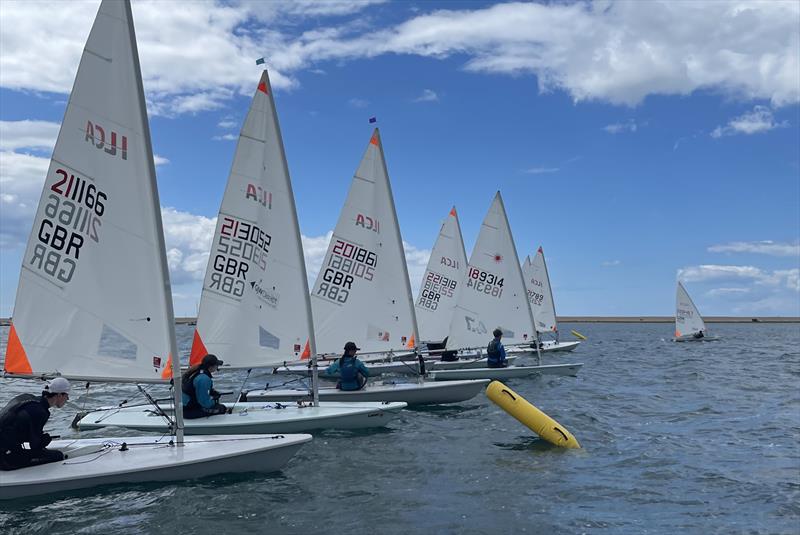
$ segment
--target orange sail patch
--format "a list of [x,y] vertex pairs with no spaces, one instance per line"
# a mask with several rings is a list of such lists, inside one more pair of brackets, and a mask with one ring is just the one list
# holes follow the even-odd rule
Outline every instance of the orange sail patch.
[[168,360],[164,369],[161,374],[162,379],[171,379],[172,377],[172,358],[171,353],[168,357]]
[[379,145],[379,142],[377,133],[378,132],[374,133],[370,140],[370,143],[377,146]]
[[195,329],[194,333],[192,346],[190,354],[190,366],[196,365],[200,363],[202,359],[208,352],[201,338],[197,329]]
[[9,335],[4,368],[6,372],[20,374],[32,374],[33,372],[25,351],[19,339],[13,324],[12,323]]
[[257,88],[260,91],[266,94],[268,94],[268,93],[265,82],[260,82]]
[[450,212],[449,215],[456,217],[457,216],[456,209],[457,208],[453,207]]
[[412,349],[415,347],[415,338],[413,334],[412,334],[407,344],[407,348]]
[[310,358],[310,344],[308,339],[307,341],[303,352],[301,355],[301,360],[306,360]]

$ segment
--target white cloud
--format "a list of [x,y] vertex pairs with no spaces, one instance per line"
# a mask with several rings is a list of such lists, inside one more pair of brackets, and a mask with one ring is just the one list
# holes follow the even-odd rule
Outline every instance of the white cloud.
[[604,267],[613,267],[621,265],[621,261],[619,260],[613,260],[609,261],[604,261],[600,264]]
[[[712,90],[737,98],[769,100],[774,107],[800,102],[800,33],[797,28],[800,6],[797,2],[650,2],[505,3],[472,10],[438,10],[421,14],[386,29],[373,26],[376,19],[363,14],[371,5],[355,1],[319,2],[186,2],[178,9],[164,9],[164,3],[144,0],[133,5],[144,82],[152,114],[194,113],[219,107],[237,93],[252,94],[255,79],[253,60],[268,53],[272,86],[281,90],[298,86],[297,73],[305,69],[319,70],[321,62],[371,58],[385,54],[406,54],[433,58],[464,57],[466,70],[490,74],[535,75],[541,91],[563,90],[576,101],[593,100],[634,106],[650,94],[686,95],[698,90]],[[79,58],[98,5],[94,2],[0,2],[3,31],[0,36],[0,86],[12,89],[66,94],[70,90]],[[741,122],[730,128],[751,128]]]
[[351,98],[348,102],[348,103],[351,107],[358,108],[365,108],[370,104],[368,100],[359,98]]
[[714,138],[739,134],[751,135],[749,134],[763,133],[776,128],[789,126],[787,121],[779,123],[776,122],[770,109],[764,106],[755,106],[753,110],[733,119],[725,126],[720,126],[713,130],[710,135]]
[[630,132],[632,133],[637,131],[637,125],[635,121],[630,118],[628,121],[620,123],[615,123],[607,125],[603,129],[607,132],[611,134],[617,134],[626,132]]
[[238,139],[238,136],[235,134],[230,133],[222,135],[217,135],[212,137],[213,140],[222,141],[234,141]]
[[161,155],[154,154],[154,162],[155,166],[165,165],[170,163],[170,160],[165,157],[159,156]]
[[717,300],[717,309],[726,310],[726,314],[745,315],[755,314],[800,315],[800,268],[769,271],[752,266],[709,265],[689,266],[678,271],[678,279],[689,282],[712,284],[722,282],[734,283],[736,285],[710,288],[703,295]]
[[7,150],[14,151],[20,149],[32,149],[44,150],[51,152],[59,132],[60,124],[46,121],[26,120],[20,121],[0,121],[0,150]]
[[800,256],[800,243],[788,244],[790,243],[779,243],[769,240],[754,242],[732,242],[727,244],[713,245],[708,248],[708,252],[721,253],[748,253],[763,254],[773,256]]
[[413,245],[403,240],[404,251],[408,269],[410,283],[412,292],[412,296],[418,295],[420,285],[432,251],[428,249],[419,249]]
[[439,100],[437,93],[430,89],[424,89],[421,95],[413,100],[416,102],[435,102]]
[[533,168],[529,168],[523,171],[523,173],[528,174],[546,174],[559,172],[560,168],[556,167],[535,167]]
[[179,285],[203,280],[216,224],[216,219],[177,210],[170,207],[162,207],[161,211],[171,280],[173,285]]
[[330,231],[323,236],[313,237],[301,236],[305,259],[307,275],[309,279],[309,287],[313,286],[327,251],[328,245],[334,232]]
[[226,120],[221,120],[218,124],[219,127],[225,129],[229,129],[234,128],[238,126],[238,124],[236,121],[225,119]]
[[706,292],[706,296],[714,298],[719,297],[744,297],[751,293],[751,288],[733,287],[727,288],[723,287],[721,288],[715,288],[710,290]]
[[34,213],[41,195],[42,189],[49,165],[50,158],[41,157],[4,150],[0,152],[0,248],[16,248],[25,244],[31,227]]
[[749,280],[758,285],[791,289],[800,292],[800,269],[795,269],[767,271],[751,266],[717,265],[700,265],[683,268],[678,270],[678,279],[689,282],[699,282],[721,280]]

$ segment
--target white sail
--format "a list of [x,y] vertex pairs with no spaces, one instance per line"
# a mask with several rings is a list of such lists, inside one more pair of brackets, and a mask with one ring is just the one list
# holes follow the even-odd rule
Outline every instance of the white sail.
[[157,382],[169,380],[172,331],[171,291],[167,276],[161,219],[144,98],[128,2],[105,2],[101,5],[84,50],[54,150],[23,261],[5,361],[5,372],[17,375],[59,375],[90,380],[109,379],[127,381]]
[[539,248],[532,262],[528,256],[522,268],[528,297],[534,319],[535,328],[538,333],[557,333],[558,329],[553,297],[542,247]]
[[467,262],[466,253],[456,210],[454,206],[442,225],[430,257],[415,306],[422,340],[440,342],[447,336],[455,307],[465,279]]
[[678,281],[676,295],[676,325],[675,336],[679,338],[693,335],[701,330],[706,332],[706,326],[697,308],[680,281]]
[[503,344],[511,344],[529,342],[534,338],[533,323],[522,274],[515,246],[500,193],[498,191],[484,220],[468,264],[465,282],[452,318],[446,349],[485,347],[492,338],[492,331],[496,328],[503,329]]
[[232,367],[270,366],[289,360],[296,360],[306,348],[311,333],[311,313],[306,274],[294,198],[268,75],[263,71],[240,135],[220,211],[205,277],[190,361],[196,365],[206,353],[214,353]]
[[405,257],[390,184],[380,140],[379,131],[375,129],[353,180],[311,295],[318,348],[320,353],[339,354],[348,340],[355,341],[363,352],[380,352],[413,347],[418,337]]

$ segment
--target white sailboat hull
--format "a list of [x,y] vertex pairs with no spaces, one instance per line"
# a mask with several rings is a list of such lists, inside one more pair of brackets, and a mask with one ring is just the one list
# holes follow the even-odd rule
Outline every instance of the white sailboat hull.
[[[431,361],[430,363],[426,360],[426,368],[430,371],[464,369],[487,368],[487,358],[478,358],[477,352],[471,355],[460,355],[458,361]],[[509,356],[507,354],[507,360],[510,366],[520,355]]]
[[433,371],[428,374],[430,378],[439,381],[477,379],[482,379],[503,380],[530,376],[535,375],[549,375],[576,376],[583,363],[568,364],[533,366],[521,366],[501,368],[489,368]]
[[[417,361],[398,361],[388,362],[364,362],[369,372],[371,377],[392,373],[396,374],[419,375],[419,367]],[[310,368],[306,365],[296,365],[292,366],[284,366],[274,369],[273,373],[280,375],[297,375],[310,377],[312,373]],[[319,368],[319,378],[332,379],[338,379],[338,375],[329,375],[325,373],[325,368]]]
[[[311,434],[266,436],[262,435],[187,437],[183,446],[168,445],[172,437],[137,437],[97,438],[53,441],[49,448],[62,450],[67,457],[64,461],[3,472],[0,481],[0,500],[17,498],[89,488],[109,484],[186,480],[224,473],[269,472],[280,470],[303,444],[312,440]],[[128,446],[125,451],[119,450],[124,442]]]
[[[540,350],[542,354],[556,352],[569,352],[574,350],[580,345],[580,341],[560,342],[551,341],[553,342],[544,342]],[[507,355],[528,356],[536,356],[537,352],[535,348],[529,345],[525,345],[523,346],[517,346],[506,348]]]
[[[368,384],[364,389],[356,391],[344,391],[333,388],[319,388],[319,397],[321,401],[389,401],[394,402],[399,401],[406,402],[409,406],[418,405],[455,403],[468,400],[476,396],[489,381],[485,380],[466,380],[462,381],[413,383],[388,383]],[[297,401],[310,399],[310,394],[308,390],[285,389],[252,391],[247,393],[247,401]]]
[[688,336],[684,337],[676,338],[671,339],[675,342],[694,342],[719,341],[721,337],[715,336],[705,336],[701,338],[696,338],[692,336]]
[[[288,433],[295,433],[326,429],[360,429],[384,426],[398,415],[401,410],[406,407],[406,403],[326,403],[317,407],[306,404],[302,406],[276,403],[249,403],[236,403],[233,413],[185,420],[185,434],[190,435]],[[77,424],[80,429],[87,430],[113,426],[152,432],[167,432],[167,421],[150,407],[129,407],[94,411],[83,417]],[[162,407],[166,412],[171,413],[172,406]]]

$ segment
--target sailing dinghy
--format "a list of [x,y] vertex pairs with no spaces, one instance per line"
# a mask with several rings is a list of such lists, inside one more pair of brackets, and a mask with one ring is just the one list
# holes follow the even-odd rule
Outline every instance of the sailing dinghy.
[[719,337],[709,335],[706,325],[694,303],[680,281],[677,282],[676,298],[675,335],[673,341],[677,342],[698,341],[718,341]]
[[[21,270],[4,366],[6,375],[25,377],[64,377],[88,381],[166,383],[175,378],[174,394],[180,399],[180,376],[171,293],[153,158],[130,2],[105,0],[101,4],[79,64],[78,71],[50,163]],[[229,435],[184,440],[182,412],[179,408],[169,426],[176,436],[135,436],[53,441],[48,448],[62,450],[67,457],[62,461],[0,473],[0,500],[127,482],[170,481],[231,472],[272,471],[281,468],[311,435]]]
[[[535,337],[534,323],[513,238],[500,192],[498,191],[484,219],[467,267],[466,283],[460,294],[451,322],[447,344],[447,350],[477,350],[479,356],[492,337],[492,330],[497,327],[503,331],[503,344],[509,346],[530,343]],[[582,364],[542,366],[519,366],[503,368],[481,368],[432,371],[429,375],[436,380],[449,380],[475,378],[506,379],[530,375],[553,374],[558,375],[565,374],[574,375]]]
[[[315,353],[315,342],[304,259],[293,193],[268,74],[265,69],[261,75],[239,137],[231,170],[221,205],[205,278],[190,358],[190,365],[198,364],[206,354],[213,353],[223,360],[227,368],[249,369],[275,366],[307,345],[310,355]],[[299,432],[331,428],[356,429],[384,426],[405,407],[405,403],[274,403],[236,402],[229,413],[185,421],[186,434]],[[77,423],[81,429],[115,426],[161,432],[167,423],[162,413],[172,411],[172,405],[154,409],[138,406],[91,411]]]
[[[379,131],[375,128],[351,184],[347,198],[334,231],[311,297],[318,347],[323,355],[340,355],[346,342],[352,340],[366,353],[402,354],[412,349],[416,355],[416,342],[419,336],[403,246]],[[481,381],[455,384],[446,389],[421,379],[415,383],[372,383],[357,391],[345,392],[334,389],[319,390],[327,400],[398,400],[412,404],[463,401],[477,395],[486,383]],[[310,394],[305,390],[285,391],[273,395],[269,390],[250,391],[245,395],[249,401],[273,399],[277,396],[285,396],[289,399],[304,398]],[[417,373],[415,361],[373,363],[366,360],[371,373],[381,368],[395,367],[393,371]],[[295,373],[307,373],[308,366],[295,367]]]
[[[540,246],[533,260],[528,255],[522,268],[527,293],[533,316],[537,339],[542,353],[572,351],[579,345],[580,341],[563,342],[559,340],[559,333],[551,285],[542,246]],[[543,335],[553,336],[554,339],[542,340]],[[518,349],[512,348],[512,352]]]

